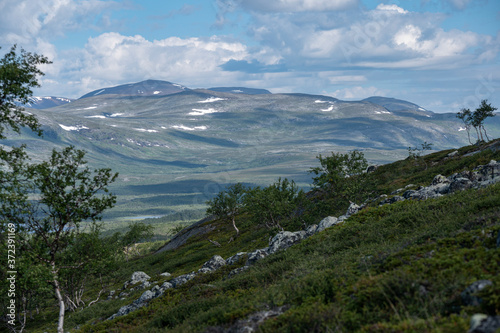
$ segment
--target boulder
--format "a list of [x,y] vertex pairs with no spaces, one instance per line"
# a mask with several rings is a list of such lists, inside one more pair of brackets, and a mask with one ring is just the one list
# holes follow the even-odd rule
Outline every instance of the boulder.
[[481,303],[481,299],[476,295],[476,293],[493,284],[492,281],[488,280],[478,280],[466,288],[461,294],[462,299],[463,303],[467,306],[477,306]]
[[458,177],[454,179],[450,185],[449,190],[450,194],[451,193],[468,189],[473,187],[473,184],[471,180],[467,178],[463,177]]
[[459,154],[458,150],[455,150],[455,151],[448,154],[447,156],[450,157],[454,157],[458,155]]
[[431,184],[432,185],[445,184],[443,183],[449,184],[450,182],[450,180],[444,176],[439,174],[435,176]]
[[308,238],[310,236],[317,232],[318,226],[317,224],[312,224],[314,225],[310,225],[306,230],[306,234]]
[[225,260],[227,265],[232,265],[236,263],[248,253],[246,252],[238,252],[237,254],[232,256]]
[[469,329],[468,333],[495,333],[500,327],[500,316],[490,316],[483,314],[474,314],[471,319],[470,329]]
[[194,278],[197,275],[193,272],[191,273],[185,274],[173,279],[170,281],[169,282],[176,288],[181,285],[184,284]]
[[268,248],[262,248],[264,249],[259,249],[252,252],[248,254],[248,258],[245,265],[248,266],[253,264],[257,261],[267,256],[268,254]]
[[251,266],[243,266],[238,268],[231,270],[233,271],[230,271],[227,277],[228,278],[230,278],[248,269]]
[[208,269],[208,271],[213,271],[218,269],[221,267],[226,265],[226,261],[219,255],[215,255],[208,261],[203,264],[202,269]]
[[269,244],[268,253],[269,255],[278,251],[286,249],[305,238],[307,233],[304,231],[291,232],[287,231],[282,231],[275,235],[271,240]]
[[345,215],[350,216],[355,214],[359,211],[364,208],[364,205],[358,205],[352,202],[351,202],[349,207]]
[[132,274],[131,279],[124,284],[124,290],[127,286],[132,285],[139,283],[143,283],[151,279],[150,276],[145,273],[141,271],[137,271]]
[[161,273],[160,276],[168,277],[171,276],[171,273],[165,272],[163,273]]
[[320,232],[334,225],[339,223],[338,218],[336,217],[329,216],[320,221],[319,225],[317,227],[315,232]]
[[150,290],[146,290],[140,297],[136,302],[143,303],[143,302],[147,302],[154,298],[156,293]]

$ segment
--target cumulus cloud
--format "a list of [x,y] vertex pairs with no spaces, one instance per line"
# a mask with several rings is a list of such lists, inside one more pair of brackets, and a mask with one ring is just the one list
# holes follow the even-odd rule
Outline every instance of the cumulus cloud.
[[358,4],[358,0],[280,0],[276,1],[262,0],[240,0],[241,5],[245,8],[261,12],[293,12],[316,11],[333,11],[356,7]]
[[61,58],[62,65],[61,75],[65,75],[70,83],[69,87],[60,87],[68,91],[75,89],[80,94],[105,86],[153,78],[166,80],[191,85],[205,84],[209,82],[216,84],[220,81],[227,80],[228,75],[234,76],[238,74],[224,73],[220,66],[231,60],[242,60],[248,57],[247,47],[241,43],[225,40],[219,37],[182,39],[177,37],[172,37],[161,40],[150,41],[139,35],[133,36],[125,36],[118,33],[105,33],[94,38],[90,38],[84,49],[68,51]]
[[56,36],[62,36],[66,32],[72,30],[77,30],[82,27],[89,28],[99,25],[105,25],[105,22],[109,21],[107,10],[123,6],[114,1],[94,0],[3,0],[1,4],[0,17],[0,45],[10,45],[16,43],[26,46],[36,44],[36,39],[50,39]]

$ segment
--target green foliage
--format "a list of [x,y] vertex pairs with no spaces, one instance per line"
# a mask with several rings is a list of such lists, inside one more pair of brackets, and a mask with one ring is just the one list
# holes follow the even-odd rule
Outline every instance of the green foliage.
[[302,215],[308,204],[304,191],[299,189],[293,180],[283,179],[279,178],[276,182],[264,188],[256,187],[250,190],[245,198],[246,211],[252,215],[254,221],[258,224],[267,226],[269,228],[278,228],[282,230],[286,223],[293,227],[294,222]]
[[345,154],[332,152],[331,156],[323,157],[320,153],[317,157],[320,163],[319,167],[311,168],[309,172],[315,175],[312,179],[315,188],[325,192],[336,201],[335,205],[343,208],[349,204],[349,200],[354,201],[360,201],[364,195],[362,194],[368,190],[367,186],[368,176],[364,173],[369,165],[362,152],[355,150]]
[[498,109],[487,103],[487,100],[482,100],[480,106],[473,111],[467,108],[463,108],[456,116],[463,121],[466,130],[469,138],[469,142],[472,144],[470,140],[470,128],[473,127],[476,131],[477,137],[477,141],[484,141],[485,136],[488,141],[489,141],[484,124],[484,122],[487,118],[495,116],[494,111]]
[[237,183],[230,186],[225,190],[220,192],[212,199],[206,202],[208,206],[207,211],[206,210],[207,215],[213,215],[220,219],[228,220],[231,221],[234,228],[237,234],[239,234],[239,230],[236,226],[235,219],[236,215],[240,212],[244,205],[244,198],[248,191],[248,188],[241,183]]
[[18,54],[14,45],[9,52],[4,55],[0,62],[0,139],[5,139],[5,130],[9,128],[16,132],[20,132],[20,127],[26,126],[41,135],[40,126],[35,116],[24,113],[22,108],[19,107],[14,103],[19,102],[25,104],[29,102],[29,98],[32,94],[32,88],[40,86],[36,77],[44,74],[37,66],[51,63],[45,57],[27,52],[22,49]]
[[[128,259],[130,255],[130,251],[129,247],[141,241],[146,241],[151,239],[154,235],[154,226],[150,224],[146,224],[143,222],[133,222],[128,225],[128,230],[121,239],[121,243],[125,249],[125,253]],[[136,249],[137,254],[139,254],[137,248]]]

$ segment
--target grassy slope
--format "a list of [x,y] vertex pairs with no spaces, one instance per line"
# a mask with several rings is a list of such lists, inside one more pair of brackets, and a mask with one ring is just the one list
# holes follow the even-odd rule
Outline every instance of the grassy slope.
[[[485,189],[468,191],[428,201],[407,201],[381,207],[371,207],[352,217],[343,224],[320,233],[287,250],[261,260],[247,271],[230,279],[225,278],[232,267],[225,267],[214,273],[201,276],[151,302],[149,306],[112,321],[102,321],[143,292],[139,291],[126,301],[104,301],[83,311],[68,315],[66,328],[79,326],[83,332],[191,332],[204,331],[209,327],[216,332],[257,311],[284,305],[289,308],[283,315],[267,321],[260,327],[263,332],[333,331],[454,332],[467,330],[471,314],[478,312],[500,314],[500,266],[500,249],[496,247],[496,237],[500,229],[500,184]],[[117,274],[117,287],[127,280],[133,271],[142,270],[161,282],[157,274],[167,271],[177,276],[197,269],[215,253],[227,258],[235,253],[265,247],[272,232],[252,224],[247,216],[241,216],[238,222],[243,233],[233,242],[227,243],[233,232],[228,225],[218,222],[218,228],[209,235],[194,238],[177,250],[145,257],[124,265]],[[411,161],[402,161],[380,167],[375,174],[379,191],[387,193],[408,184],[427,185],[438,172],[446,175],[500,158],[500,153],[487,150],[474,156],[446,159],[449,151],[436,153],[425,157],[428,168]],[[495,285],[485,289],[481,307],[465,307],[459,294],[471,283],[480,279],[490,279]],[[223,245],[220,249],[212,245],[207,238],[217,241]],[[460,150],[461,156],[476,148],[467,147]],[[40,323],[39,330],[48,329],[47,325]]]

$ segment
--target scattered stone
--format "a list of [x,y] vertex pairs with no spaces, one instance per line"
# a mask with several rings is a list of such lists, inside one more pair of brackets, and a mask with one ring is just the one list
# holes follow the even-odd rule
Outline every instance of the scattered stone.
[[236,275],[248,269],[251,266],[243,266],[238,268],[231,270],[226,278],[231,278]]
[[184,284],[195,277],[197,275],[193,272],[191,273],[185,274],[177,277],[170,281],[171,284],[176,288],[181,285]]
[[221,267],[226,265],[226,261],[219,255],[215,255],[208,261],[203,264],[202,269],[205,269],[209,271],[213,271],[218,269]]
[[155,294],[156,293],[150,290],[148,290],[144,292],[138,300],[139,303],[146,302],[147,302],[154,298]]
[[444,176],[439,174],[435,176],[431,184],[432,185],[445,184],[449,184],[450,182],[450,180]]
[[364,208],[364,205],[361,206],[356,204],[352,202],[351,202],[349,207],[345,215],[350,216],[355,214],[360,211],[360,210]]
[[305,238],[307,233],[304,231],[291,232],[287,231],[282,231],[275,235],[271,240],[269,244],[268,251],[268,255],[277,252],[277,251],[286,249]]
[[145,273],[141,271],[138,271],[133,273],[130,280],[124,283],[124,289],[128,286],[147,281],[150,279],[150,276]]
[[317,227],[315,233],[320,232],[334,225],[339,223],[338,218],[330,216],[327,217],[320,221],[319,225]]
[[450,185],[449,190],[450,194],[451,193],[458,191],[466,190],[467,189],[472,188],[473,184],[471,180],[467,178],[463,177],[459,177],[454,179]]
[[457,149],[456,151],[452,152],[447,155],[449,157],[454,157],[458,155],[459,153]]
[[168,277],[171,276],[171,273],[165,272],[163,273],[161,273],[160,276]]
[[312,224],[314,225],[310,225],[306,230],[306,234],[308,238],[310,236],[317,232],[318,226],[317,224]]
[[470,328],[468,333],[495,333],[500,327],[500,316],[488,316],[484,314],[474,314],[471,319]]
[[232,265],[236,263],[248,253],[246,252],[238,252],[237,254],[232,256],[225,260],[227,265]]
[[121,292],[118,296],[118,297],[123,298],[124,297],[128,297],[129,295],[129,293],[123,292]]
[[461,293],[462,300],[465,305],[470,306],[476,306],[480,305],[481,301],[481,300],[477,295],[476,297],[476,293],[484,289],[484,288],[493,284],[492,281],[488,280],[479,280],[475,282],[474,282]]
[[268,248],[262,248],[264,249],[259,249],[249,253],[247,261],[245,265],[248,266],[253,264],[257,261],[267,256],[268,254]]
[[402,201],[407,200],[402,196],[397,195],[390,198],[388,198],[380,202],[379,205],[380,206],[387,204],[392,204],[399,201]]

